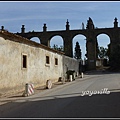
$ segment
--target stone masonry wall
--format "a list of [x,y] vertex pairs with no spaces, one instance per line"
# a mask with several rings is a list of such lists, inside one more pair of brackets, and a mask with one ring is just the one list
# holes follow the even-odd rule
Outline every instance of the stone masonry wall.
[[68,69],[69,70],[73,70],[77,73],[79,73],[79,61],[73,58],[71,58],[67,56],[63,55],[63,75],[65,75]]
[[[8,39],[4,39],[3,37],[0,37],[0,94],[3,94],[7,92],[24,90],[25,88],[25,84],[28,83],[33,83],[35,87],[45,85],[47,80],[50,79],[54,82],[58,81],[59,77],[62,77],[63,73],[63,64],[62,55],[50,51],[45,49],[36,47],[21,43],[12,41]],[[23,68],[23,55],[26,56],[26,67],[28,68]],[[49,56],[49,64],[46,64],[46,56]],[[58,65],[55,65],[55,58],[59,59],[58,60]]]

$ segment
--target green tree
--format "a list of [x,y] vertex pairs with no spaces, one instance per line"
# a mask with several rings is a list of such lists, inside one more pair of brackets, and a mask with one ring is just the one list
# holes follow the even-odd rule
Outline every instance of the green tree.
[[79,59],[81,59],[81,51],[80,46],[78,42],[76,42],[75,50],[74,57],[74,58]]
[[61,51],[63,52],[64,50],[63,46],[57,47],[59,46],[54,44],[52,48],[56,50]]
[[108,58],[107,53],[108,49],[103,47],[102,45],[100,48],[99,46],[98,57],[101,58]]

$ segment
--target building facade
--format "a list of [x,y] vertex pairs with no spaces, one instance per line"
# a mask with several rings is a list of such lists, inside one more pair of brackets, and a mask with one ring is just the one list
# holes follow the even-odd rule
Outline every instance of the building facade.
[[1,30],[0,33],[0,84],[0,94],[4,94],[4,93],[21,91],[25,89],[25,85],[26,83],[30,83],[34,84],[34,87],[38,87],[41,86],[46,85],[46,81],[50,79],[53,83],[58,81],[59,78],[64,76],[66,73],[65,66],[67,63],[68,69],[73,69],[77,72],[79,72],[79,63],[77,60],[66,57],[63,52],[59,52],[41,44],[31,41],[28,39],[14,34],[4,30]]

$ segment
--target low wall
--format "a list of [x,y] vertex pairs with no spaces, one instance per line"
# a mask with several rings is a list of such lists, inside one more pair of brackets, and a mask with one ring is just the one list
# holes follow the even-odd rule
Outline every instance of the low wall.
[[68,70],[73,70],[77,73],[78,72],[79,74],[79,61],[73,58],[69,58],[71,57],[65,56],[63,54],[63,73],[64,77],[66,73]]

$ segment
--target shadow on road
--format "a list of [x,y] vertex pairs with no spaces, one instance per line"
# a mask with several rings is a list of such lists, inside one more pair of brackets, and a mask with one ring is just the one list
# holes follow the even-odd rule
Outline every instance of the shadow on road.
[[120,74],[120,72],[112,72],[105,70],[94,70],[90,71],[87,71],[83,74],[90,75],[95,75],[108,74]]
[[91,97],[87,95],[85,96],[72,96],[73,94],[71,95],[72,97],[62,94],[65,96],[51,96],[52,98],[44,100],[40,100],[39,97],[31,99],[26,99],[26,101],[21,101],[16,102],[14,101],[0,106],[0,118],[119,118],[120,116],[120,92],[111,92],[110,94],[106,94],[98,95],[98,94],[91,96]]

